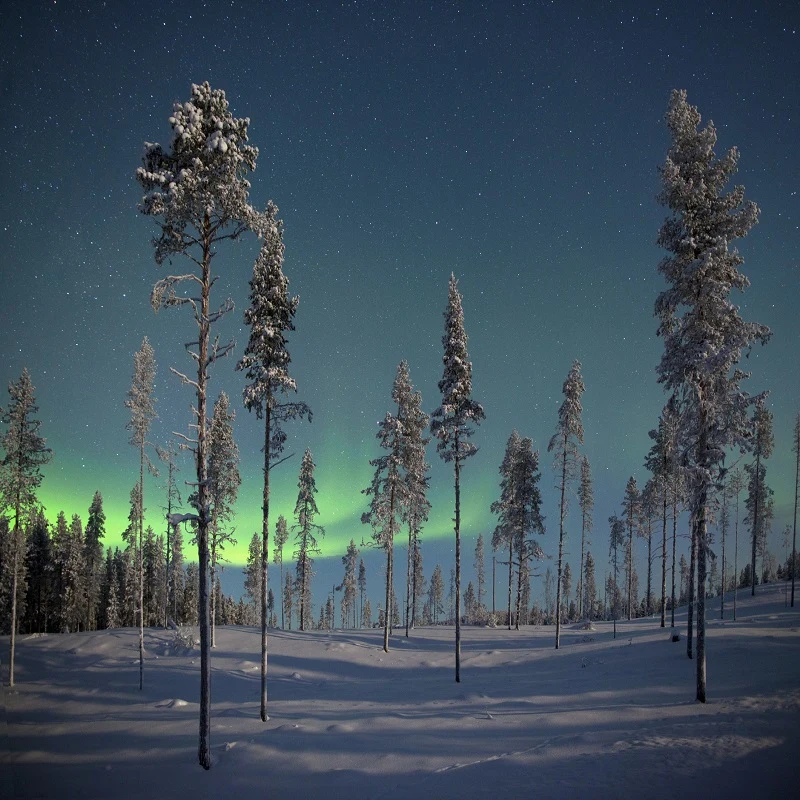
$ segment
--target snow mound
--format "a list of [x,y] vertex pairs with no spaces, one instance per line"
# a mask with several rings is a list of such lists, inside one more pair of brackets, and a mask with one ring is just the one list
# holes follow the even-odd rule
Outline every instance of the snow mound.
[[187,701],[179,698],[169,699],[160,703],[156,704],[156,707],[161,708],[179,708],[187,706],[191,704]]

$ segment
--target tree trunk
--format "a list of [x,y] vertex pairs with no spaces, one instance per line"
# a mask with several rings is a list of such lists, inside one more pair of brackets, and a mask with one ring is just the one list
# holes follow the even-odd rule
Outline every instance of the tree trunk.
[[633,585],[633,573],[634,569],[633,558],[633,549],[632,545],[633,539],[633,525],[629,519],[628,530],[627,559],[628,567],[627,619],[632,621],[632,609],[633,597],[632,593]]
[[648,550],[647,579],[646,610],[648,617],[652,612],[652,605],[651,601],[652,593],[652,532],[650,521],[648,521],[648,525],[647,546]]
[[691,659],[693,657],[692,646],[694,614],[695,578],[697,547],[698,543],[696,538],[697,522],[693,515],[691,520],[690,571],[688,586],[688,604],[687,627],[687,657]]
[[[260,674],[261,678],[260,709],[261,720],[265,722],[269,719],[267,711],[268,626],[268,612],[267,608],[269,547],[270,455],[271,414],[271,405],[267,397],[265,416],[264,473],[262,516],[261,588],[260,604],[261,608],[261,653]],[[283,603],[281,603],[282,614],[283,616]]]
[[736,499],[735,539],[734,560],[734,585],[733,608],[733,621],[736,621],[737,601],[737,594],[739,577],[738,574],[738,532],[739,510],[739,495],[737,492]]
[[509,536],[509,557],[508,564],[509,568],[508,585],[508,630],[512,630],[512,596],[513,574],[513,537]]
[[796,469],[795,492],[794,508],[793,527],[792,550],[791,573],[791,607],[794,607],[795,591],[796,551],[797,518],[798,510],[798,492],[800,488],[800,440],[795,440],[796,452]]
[[216,522],[212,517],[210,527],[212,532],[210,554],[210,636],[211,648],[216,648],[216,642],[215,638],[216,630],[216,602],[217,598],[216,587],[217,578],[216,573],[216,564],[217,560],[216,543],[217,536],[216,531]]
[[578,597],[578,618],[583,620],[584,616],[583,597],[584,577],[583,573],[585,557],[585,514],[582,514],[581,545],[580,565],[579,572],[577,589]]
[[412,540],[412,529],[409,525],[408,550],[407,569],[406,604],[406,629],[405,634],[408,639],[409,635],[409,630],[411,623],[410,619],[411,611],[412,573],[412,561],[413,557]]
[[671,626],[674,630],[675,624],[676,588],[676,543],[677,521],[677,488],[673,494],[672,535],[672,554],[671,577]]
[[555,649],[559,649],[560,643],[561,592],[562,576],[563,543],[564,535],[564,524],[566,501],[566,452],[567,438],[565,434],[564,441],[564,453],[562,461],[562,470],[560,492],[560,519],[559,544],[557,570],[556,605],[556,634]]
[[11,610],[10,648],[9,655],[9,687],[14,687],[15,650],[16,644],[17,612],[18,561],[19,555],[19,512],[17,511],[15,523],[12,535],[12,546],[13,550],[12,571]]
[[199,344],[197,401],[198,401],[197,416],[198,436],[196,458],[196,468],[198,488],[198,533],[199,583],[198,618],[200,637],[200,711],[198,757],[200,765],[207,770],[211,768],[211,716],[210,669],[209,564],[208,534],[209,522],[209,494],[207,482],[207,447],[206,434],[208,353],[210,333],[209,310],[209,299],[211,284],[210,270],[211,248],[211,228],[209,214],[205,215],[203,226],[203,248],[201,294],[201,311],[199,321]]
[[391,485],[390,492],[390,500],[389,523],[388,540],[385,545],[387,552],[386,585],[386,604],[384,618],[384,652],[389,652],[389,633],[391,625],[391,617],[393,613],[392,593],[393,583],[393,565],[392,561],[393,551],[393,537],[395,493],[394,484]]
[[412,571],[412,594],[411,617],[411,627],[414,628],[416,621],[416,611],[417,589],[417,579],[416,560],[418,544],[417,543],[417,533],[415,530],[413,538],[414,560],[414,565]]
[[456,457],[454,461],[455,499],[455,682],[460,682],[461,650],[460,590],[460,572],[461,568],[460,557],[460,463],[458,455],[459,449],[458,435],[455,435],[455,448]]
[[759,527],[759,510],[760,488],[760,455],[757,451],[756,462],[756,470],[755,487],[756,491],[753,518],[752,539],[751,566],[751,596],[755,596],[757,546]]
[[667,552],[667,506],[666,485],[663,485],[663,491],[662,526],[662,567],[661,590],[661,608],[660,627],[664,628],[666,619],[666,574]]
[[[720,619],[724,621],[724,603],[726,584],[725,579],[726,575],[725,568],[725,546],[727,523],[727,508],[726,510],[726,520],[725,524],[722,528],[721,535],[721,559],[722,563],[721,574],[721,591],[720,595],[721,599],[720,614]],[[726,496],[723,494],[723,503],[727,502]]]

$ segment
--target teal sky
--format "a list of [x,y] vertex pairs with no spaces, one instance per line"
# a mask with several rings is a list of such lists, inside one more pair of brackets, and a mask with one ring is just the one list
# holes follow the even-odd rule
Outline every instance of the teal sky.
[[[443,317],[450,271],[460,278],[475,390],[488,418],[474,438],[480,450],[464,470],[464,530],[467,538],[490,533],[504,443],[515,427],[541,450],[547,552],[555,552],[557,503],[546,445],[554,430],[562,383],[574,358],[583,362],[585,447],[596,480],[596,557],[606,560],[608,515],[618,510],[627,478],[647,479],[641,463],[665,398],[653,373],[662,349],[652,312],[661,283],[656,235],[666,212],[654,201],[669,140],[663,118],[671,88],[686,88],[691,102],[718,125],[720,152],[736,144],[742,153],[738,178],[762,210],[760,225],[739,246],[753,287],[740,299],[743,316],[771,326],[774,340],[751,355],[749,391],[769,390],[777,440],[767,479],[775,491],[774,545],[792,513],[794,474],[788,440],[800,400],[798,301],[800,281],[796,142],[800,141],[800,14],[795,3],[473,3],[170,3],[147,25],[129,3],[8,3],[0,36],[2,80],[0,221],[3,231],[0,381],[4,387],[27,366],[37,389],[43,432],[55,454],[40,493],[49,515],[85,513],[96,489],[102,491],[108,516],[107,543],[119,543],[137,470],[137,453],[127,444],[125,396],[130,383],[133,354],[146,334],[156,350],[158,418],[151,435],[160,444],[189,424],[190,394],[168,371],[191,368],[182,346],[195,335],[187,313],[150,311],[148,290],[163,273],[152,260],[152,223],[135,210],[141,193],[133,178],[145,140],[168,142],[171,103],[188,99],[192,81],[225,89],[234,115],[251,117],[251,142],[261,149],[250,200],[260,207],[273,198],[285,223],[286,273],[301,302],[290,346],[300,397],[314,409],[314,422],[291,425],[287,451],[297,454],[274,473],[274,512],[292,516],[301,452],[310,446],[317,464],[319,522],[327,528],[323,555],[340,556],[350,538],[368,537],[360,518],[377,446],[376,423],[390,408],[391,385],[398,362],[405,357],[428,412],[438,405]],[[210,397],[225,389],[233,399],[243,481],[235,521],[240,544],[230,557],[241,562],[260,517],[260,423],[240,406],[242,376],[233,369],[249,334],[241,320],[258,243],[251,239],[219,250],[216,300],[233,297],[237,309],[218,328],[238,340],[235,356],[213,368]],[[432,516],[424,535],[446,559],[452,531],[452,474],[430,447]],[[161,527],[163,490],[155,477],[145,484],[149,523]]]

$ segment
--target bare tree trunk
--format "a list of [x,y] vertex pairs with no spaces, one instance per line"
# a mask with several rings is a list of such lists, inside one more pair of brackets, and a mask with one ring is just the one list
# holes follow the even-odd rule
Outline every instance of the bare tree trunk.
[[16,519],[12,535],[13,558],[12,563],[11,617],[10,643],[9,662],[9,688],[14,686],[15,653],[16,641],[17,615],[17,602],[19,546],[19,512],[17,512]]
[[458,435],[455,439],[455,448],[456,457],[454,461],[455,489],[455,682],[460,682],[461,650],[460,591],[461,566],[460,559],[460,464],[458,456]]
[[578,594],[578,616],[581,621],[584,617],[583,598],[584,593],[583,588],[584,577],[583,575],[585,556],[585,514],[582,514],[581,547],[580,563],[577,590]]
[[737,601],[737,594],[739,577],[738,574],[738,532],[739,510],[739,496],[737,492],[736,499],[735,539],[734,560],[734,585],[733,608],[733,621],[736,621]]
[[[721,599],[720,614],[720,619],[724,620],[724,602],[726,586],[725,555],[725,544],[727,528],[727,509],[726,511],[726,522],[722,529],[721,556],[722,563],[721,574],[721,591],[720,595]],[[723,503],[727,502],[726,498],[723,494]]]
[[414,628],[416,621],[417,581],[416,559],[418,546],[417,537],[417,533],[415,530],[413,538],[414,560],[414,565],[412,571],[412,594],[411,617],[411,627]]
[[[260,674],[261,678],[260,709],[261,720],[265,722],[269,719],[267,711],[268,628],[268,612],[267,608],[268,586],[269,540],[270,462],[271,406],[268,398],[265,413],[264,475],[262,506],[262,542],[261,565],[261,594],[260,598],[261,614],[261,653]],[[281,602],[282,619],[283,621],[283,602]]]
[[390,501],[389,524],[388,540],[385,545],[387,552],[386,585],[386,604],[384,616],[384,652],[389,652],[389,635],[391,624],[391,618],[393,611],[392,596],[393,598],[393,560],[394,510],[395,498],[394,485],[392,484],[390,491]]
[[557,569],[556,606],[556,634],[555,649],[559,649],[560,643],[561,592],[564,528],[564,523],[566,504],[566,451],[567,437],[565,434],[564,441],[564,452],[562,464],[562,470],[560,492],[560,519],[559,542]]
[[797,526],[798,504],[798,492],[800,488],[800,440],[795,440],[796,450],[796,469],[795,492],[793,526],[792,551],[791,574],[791,607],[794,607],[795,591],[796,555],[796,542]]
[[209,489],[207,483],[207,434],[206,425],[207,403],[207,372],[209,353],[210,323],[209,319],[210,307],[209,298],[211,285],[210,270],[211,248],[211,228],[209,214],[205,215],[203,226],[203,248],[201,294],[201,311],[199,319],[199,339],[197,395],[197,419],[198,433],[196,459],[198,502],[198,532],[199,584],[198,617],[200,637],[201,673],[198,759],[201,766],[206,769],[211,768],[210,624],[209,615],[209,551],[208,547],[209,511]]
[[673,495],[672,534],[672,554],[671,577],[671,626],[674,630],[675,624],[676,588],[676,550],[677,516],[677,489]]
[[216,584],[217,580],[216,571],[216,521],[212,518],[210,526],[212,533],[212,541],[210,549],[210,634],[211,649],[216,647],[216,641],[215,637],[216,631]]
[[652,604],[651,600],[652,596],[652,530],[650,521],[648,521],[648,525],[647,546],[648,550],[647,563],[647,583],[646,606],[646,610],[648,617],[652,612]]
[[662,568],[661,591],[661,610],[660,627],[664,628],[666,619],[666,574],[667,552],[667,508],[666,485],[664,485],[662,516]]
[[407,569],[406,604],[406,629],[405,634],[408,639],[409,635],[409,630],[411,623],[410,617],[411,613],[411,606],[412,578],[413,542],[412,529],[409,525],[408,550]]
[[691,659],[693,657],[692,646],[694,613],[695,578],[697,547],[698,543],[696,538],[697,522],[693,515],[691,520],[690,571],[688,586],[687,645],[687,657]]

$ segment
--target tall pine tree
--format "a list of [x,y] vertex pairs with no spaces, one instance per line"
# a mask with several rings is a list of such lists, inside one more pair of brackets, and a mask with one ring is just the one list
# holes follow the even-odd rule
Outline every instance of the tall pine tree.
[[312,627],[311,590],[311,579],[313,575],[313,555],[320,552],[318,537],[324,535],[324,528],[314,522],[319,512],[314,495],[318,492],[314,477],[315,464],[310,450],[306,449],[302,460],[298,483],[299,490],[294,513],[298,523],[294,527],[296,546],[295,550],[297,585],[299,630],[304,631]]
[[460,471],[464,460],[477,452],[476,446],[469,441],[473,433],[473,426],[478,425],[485,417],[482,406],[472,399],[472,364],[469,359],[461,296],[458,291],[456,277],[451,273],[448,291],[448,304],[445,313],[445,333],[442,340],[444,350],[443,361],[443,376],[438,385],[442,398],[442,404],[431,414],[431,433],[438,439],[437,450],[444,462],[454,464],[455,516],[455,583],[454,587],[455,613],[455,681],[460,683],[461,647],[460,606],[460,587],[461,571],[460,548],[461,516],[460,493]]
[[705,597],[708,507],[711,489],[719,475],[727,446],[747,447],[747,409],[753,400],[739,386],[747,375],[738,366],[742,353],[756,342],[765,343],[771,334],[765,326],[743,321],[729,297],[733,289],[744,291],[749,281],[738,269],[744,260],[735,249],[729,251],[729,243],[746,235],[757,221],[759,210],[754,203],[744,201],[744,187],[736,186],[727,195],[723,189],[737,168],[738,152],[734,147],[720,159],[714,153],[717,137],[713,122],[699,130],[700,113],[688,103],[685,91],[674,90],[666,117],[672,140],[661,174],[663,189],[658,200],[671,211],[661,228],[657,242],[669,252],[658,267],[669,285],[658,297],[654,307],[665,349],[657,371],[666,390],[676,394],[681,422],[681,448],[688,472],[689,507],[698,556],[697,701],[706,702]]
[[6,536],[10,537],[11,603],[9,661],[9,686],[14,687],[14,674],[16,646],[18,587],[22,566],[24,562],[23,547],[24,525],[36,505],[36,492],[43,479],[40,469],[52,459],[52,453],[39,433],[41,423],[36,417],[38,410],[35,399],[35,391],[28,370],[24,368],[19,380],[8,385],[10,403],[2,412],[1,420],[7,427],[0,440],[4,455],[0,465],[0,505],[11,514],[11,523],[8,527]]

